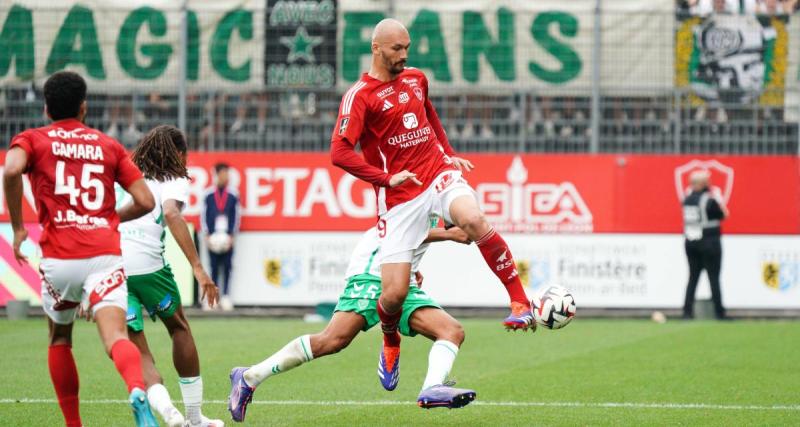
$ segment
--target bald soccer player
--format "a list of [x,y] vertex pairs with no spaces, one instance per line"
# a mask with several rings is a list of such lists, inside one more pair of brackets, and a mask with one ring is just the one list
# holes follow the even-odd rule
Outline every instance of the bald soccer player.
[[[488,266],[505,286],[511,301],[511,313],[503,322],[506,328],[524,330],[535,327],[529,301],[522,287],[512,255],[506,243],[487,222],[480,208],[475,192],[462,177],[462,172],[469,172],[473,167],[471,162],[455,155],[428,95],[428,80],[422,71],[406,66],[411,41],[407,30],[399,21],[386,19],[376,25],[372,39],[372,63],[370,69],[343,96],[336,125],[332,135],[331,156],[333,164],[374,186],[376,192],[379,218],[376,226],[381,243],[380,257],[382,292],[377,307],[384,338],[379,360],[378,376],[385,390],[394,390],[399,380],[400,336],[397,325],[403,315],[402,308],[409,290],[413,253],[427,237],[430,226],[429,215],[439,215],[447,223],[460,227],[478,247]],[[355,144],[360,144],[363,157],[355,152]]]

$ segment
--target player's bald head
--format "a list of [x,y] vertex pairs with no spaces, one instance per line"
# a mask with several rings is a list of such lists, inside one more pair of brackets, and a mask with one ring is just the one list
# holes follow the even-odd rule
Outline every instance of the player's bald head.
[[406,28],[402,23],[395,19],[387,18],[380,21],[375,27],[372,34],[372,43],[383,44],[388,43],[392,43],[401,39],[409,39],[409,34]]
[[389,75],[396,75],[403,71],[408,57],[408,52],[411,41],[408,31],[403,24],[394,19],[384,19],[377,24],[373,31],[372,42],[373,64],[372,69],[379,69],[389,73]]

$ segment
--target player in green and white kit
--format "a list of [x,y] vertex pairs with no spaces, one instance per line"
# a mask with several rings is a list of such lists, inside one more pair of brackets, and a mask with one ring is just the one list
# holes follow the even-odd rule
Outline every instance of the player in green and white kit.
[[[149,214],[120,225],[122,253],[125,271],[128,277],[128,310],[127,321],[130,338],[142,352],[142,364],[149,402],[170,427],[187,426],[224,426],[221,420],[210,420],[201,415],[203,385],[199,370],[199,358],[192,334],[181,306],[181,296],[169,265],[164,258],[164,238],[168,227],[190,264],[204,296],[212,307],[218,300],[217,288],[203,268],[181,211],[188,202],[189,181],[186,166],[187,146],[183,132],[172,126],[162,125],[151,130],[138,145],[133,155],[133,161],[143,172],[146,182],[156,201],[155,208]],[[173,405],[155,364],[143,331],[144,325],[142,309],[146,310],[151,319],[160,318],[171,336],[173,345],[173,363],[180,377],[180,387],[186,411],[186,419]],[[128,195],[118,188],[118,204],[125,204]]]
[[[338,352],[347,347],[360,331],[366,331],[380,322],[377,312],[377,303],[381,293],[380,256],[380,239],[374,226],[364,234],[352,255],[347,271],[347,283],[340,297],[333,317],[325,329],[317,334],[300,336],[262,362],[247,368],[242,367],[234,368],[231,373],[232,390],[229,399],[229,409],[235,421],[243,421],[246,413],[246,408],[256,387],[272,375],[280,374],[311,360]],[[407,336],[423,335],[434,341],[429,357],[428,371],[418,401],[419,406],[426,408],[439,407],[457,408],[466,405],[475,398],[475,391],[453,388],[451,383],[445,383],[464,338],[464,332],[460,323],[448,314],[419,287],[421,276],[418,271],[419,264],[430,242],[449,240],[470,244],[467,234],[455,227],[448,230],[437,228],[430,230],[428,238],[413,254],[411,285],[403,306],[403,315],[399,324],[400,333]]]

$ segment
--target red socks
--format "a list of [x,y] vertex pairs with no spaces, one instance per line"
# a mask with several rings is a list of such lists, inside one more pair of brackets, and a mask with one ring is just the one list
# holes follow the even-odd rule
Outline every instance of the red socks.
[[402,313],[402,309],[396,313],[388,314],[384,309],[379,300],[377,306],[377,310],[381,323],[381,327],[384,334],[384,341],[387,346],[396,347],[400,345],[400,336],[398,332],[398,326]]
[[51,379],[55,389],[56,395],[64,417],[67,427],[80,427],[82,424],[79,412],[79,401],[78,397],[79,387],[79,380],[77,368],[71,350],[71,345],[67,344],[57,344],[49,346],[48,351],[48,363]]
[[[77,368],[71,350],[71,344],[56,344],[48,347],[48,365],[51,378],[67,427],[82,427],[79,411],[79,378]],[[115,342],[111,350],[111,357],[117,369],[123,378],[130,392],[135,388],[145,389],[141,365],[141,357],[138,349],[130,340],[122,339]]]
[[512,255],[506,243],[498,233],[493,229],[476,242],[476,243],[487,264],[504,285],[512,302],[518,302],[526,305],[530,304],[522,286]]
[[145,387],[141,364],[141,356],[137,347],[129,339],[120,339],[114,343],[111,349],[111,356],[116,368],[122,377],[127,386],[129,394],[135,387],[145,391]]

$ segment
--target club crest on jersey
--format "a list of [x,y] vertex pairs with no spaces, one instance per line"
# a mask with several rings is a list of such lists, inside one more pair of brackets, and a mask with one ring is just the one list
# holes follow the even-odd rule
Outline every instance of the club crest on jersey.
[[423,101],[424,97],[424,95],[422,89],[418,87],[412,88],[415,95],[419,101]]
[[410,98],[407,92],[400,92],[398,99],[401,104],[404,104],[409,102]]
[[348,123],[349,123],[349,117],[346,117],[341,120],[341,121],[339,129],[339,134],[342,135],[346,131]]
[[403,117],[403,124],[406,129],[412,129],[417,128],[418,124],[417,118],[415,114],[411,112],[406,114]]
[[384,100],[384,103],[382,111],[386,111],[390,109],[395,105],[388,100]]

